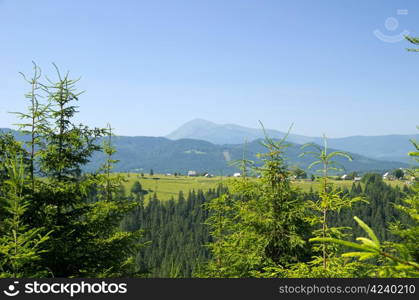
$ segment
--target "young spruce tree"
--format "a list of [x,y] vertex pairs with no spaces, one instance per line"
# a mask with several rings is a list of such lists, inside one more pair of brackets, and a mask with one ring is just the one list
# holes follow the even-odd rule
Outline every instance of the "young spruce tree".
[[[335,159],[339,157],[352,161],[352,157],[347,153],[340,151],[329,152],[328,150],[326,137],[324,137],[324,142],[323,147],[311,143],[303,145],[301,149],[312,148],[315,150],[303,152],[300,156],[310,155],[314,156],[317,160],[310,164],[309,168],[319,165],[322,167],[318,170],[321,174],[319,180],[318,201],[307,201],[308,206],[311,210],[312,214],[309,218],[312,225],[321,227],[313,231],[314,237],[334,237],[341,238],[346,236],[344,230],[351,228],[339,227],[334,227],[330,220],[331,213],[338,213],[344,208],[350,208],[353,203],[361,200],[361,197],[348,197],[348,195],[342,195],[342,191],[334,186],[330,178],[330,171],[337,171],[341,170],[340,165]],[[315,272],[316,266],[322,263],[322,269],[317,276],[336,277],[348,276],[346,272],[352,265],[348,266],[337,256],[339,249],[323,242],[319,248],[316,243],[312,249],[316,252],[321,252],[321,257],[317,257],[310,263],[313,269],[312,272]]]
[[48,270],[40,266],[41,254],[47,251],[43,247],[46,241],[48,241],[50,232],[43,234],[46,230],[41,227],[36,228],[30,227],[24,222],[24,215],[28,205],[28,201],[24,191],[28,184],[25,172],[26,165],[24,164],[23,157],[15,152],[10,151],[5,159],[0,161],[0,165],[5,169],[8,178],[1,182],[2,194],[2,202],[5,206],[7,212],[2,222],[0,230],[0,277],[11,277],[15,278],[24,277],[43,277],[48,275]]
[[[306,240],[308,239],[307,224],[304,220],[304,205],[296,189],[291,186],[290,179],[290,174],[283,157],[285,146],[285,139],[276,142],[267,136],[263,144],[267,151],[258,155],[263,165],[253,171],[260,173],[260,178],[256,180],[244,176],[231,184],[231,194],[225,194],[220,197],[210,201],[206,206],[209,212],[207,223],[214,242],[208,245],[214,258],[197,276],[210,277],[269,277],[274,268],[276,277],[284,276],[280,272],[288,268],[295,262],[309,258],[306,248]],[[244,158],[241,165],[244,175],[249,161]]]

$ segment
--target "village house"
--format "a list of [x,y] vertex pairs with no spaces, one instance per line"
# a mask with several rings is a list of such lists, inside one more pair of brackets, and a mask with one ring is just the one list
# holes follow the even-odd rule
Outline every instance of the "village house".
[[193,170],[189,170],[187,174],[187,176],[197,176],[197,172]]

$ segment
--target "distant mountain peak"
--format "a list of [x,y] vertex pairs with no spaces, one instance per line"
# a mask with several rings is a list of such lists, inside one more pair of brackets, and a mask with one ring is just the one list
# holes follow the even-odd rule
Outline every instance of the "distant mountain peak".
[[206,120],[201,118],[196,118],[192,120],[187,122],[183,125],[182,126],[194,124],[192,125],[217,125],[217,124],[211,121]]
[[[264,134],[262,128],[250,128],[230,123],[226,124],[219,124],[203,119],[194,119],[188,122],[187,122],[166,136],[168,138],[173,140],[184,139],[195,139],[204,140],[216,144],[241,144],[247,141],[249,142],[258,139],[263,138]],[[302,143],[313,141],[312,138],[291,134],[289,137],[289,142]],[[267,129],[267,132],[270,137],[275,138],[281,138],[285,136],[285,133],[280,131]]]
[[[419,134],[407,135],[393,135],[375,136],[354,136],[338,138],[328,138],[328,145],[333,148],[362,155],[376,159],[406,162],[410,162],[406,154],[413,149],[409,139],[414,139],[419,140]],[[203,140],[211,143],[220,145],[227,144],[243,144],[245,141],[250,142],[255,140],[265,138],[261,128],[250,128],[234,124],[219,124],[203,119],[195,119],[186,123],[165,137],[172,140],[187,139],[192,139]],[[309,142],[322,144],[322,138],[318,137],[309,137],[290,133],[286,141],[298,144],[303,144]],[[272,138],[278,139],[284,137],[286,133],[279,131],[270,129],[266,129],[266,133]]]

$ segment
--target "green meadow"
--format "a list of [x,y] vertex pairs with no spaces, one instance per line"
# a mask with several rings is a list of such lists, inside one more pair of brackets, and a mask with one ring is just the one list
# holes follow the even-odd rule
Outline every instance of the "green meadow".
[[176,199],[180,191],[187,193],[191,190],[196,190],[200,189],[204,191],[212,188],[216,188],[221,182],[227,184],[228,178],[219,176],[210,178],[202,177],[172,176],[157,174],[152,176],[148,175],[141,176],[135,173],[123,173],[125,180],[124,187],[128,193],[135,182],[139,181],[143,189],[148,192],[146,199],[148,199],[150,195],[156,193],[158,200],[170,200],[172,197]]
[[[124,187],[128,194],[135,181],[139,181],[141,183],[143,190],[148,192],[146,199],[147,199],[156,192],[158,200],[170,200],[172,197],[177,200],[177,196],[181,190],[186,194],[190,191],[200,189],[204,191],[212,188],[216,188],[221,183],[228,186],[237,178],[216,176],[211,178],[207,178],[202,176],[193,177],[183,176],[171,176],[160,174],[149,175],[144,174],[143,178],[140,174],[132,173],[119,173],[125,177]],[[319,184],[317,181],[301,180],[295,180],[291,182],[304,192],[309,192],[311,187],[315,191]],[[330,180],[338,187],[350,189],[354,181],[350,180]],[[385,182],[393,187],[396,186],[403,187],[406,183],[403,181],[394,180]]]

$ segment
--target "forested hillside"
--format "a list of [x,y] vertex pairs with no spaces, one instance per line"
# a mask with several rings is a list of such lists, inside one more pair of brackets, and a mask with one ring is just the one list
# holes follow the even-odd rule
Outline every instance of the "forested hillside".
[[[194,170],[200,173],[206,172],[218,175],[231,175],[238,170],[230,162],[242,158],[244,152],[248,159],[260,164],[257,154],[266,151],[261,144],[261,139],[255,140],[245,145],[217,145],[202,140],[184,139],[174,141],[159,137],[134,137],[114,136],[113,145],[117,151],[114,156],[120,162],[114,166],[114,171],[123,172],[147,172],[151,169],[158,173],[180,173],[185,174],[190,170]],[[349,162],[341,159],[337,159],[344,167],[345,172],[357,171],[362,172],[374,171],[383,173],[398,168],[407,168],[410,164],[398,162],[376,160],[356,154],[352,154],[353,161]],[[300,157],[302,145],[290,143],[285,152],[288,166],[296,166],[307,170],[311,160],[304,157]],[[98,152],[93,154],[83,169],[91,172],[99,168],[104,159],[104,154]],[[27,136],[20,135],[15,131],[9,131],[19,140],[28,140]],[[103,142],[103,138],[98,138],[98,146]]]
[[[188,139],[172,141],[164,138],[144,137],[114,137],[114,146],[118,151],[114,156],[121,161],[115,168],[115,170],[124,172],[131,171],[147,171],[152,168],[155,172],[162,173],[174,173],[176,172],[186,174],[188,170],[194,170],[201,173],[206,172],[221,175],[227,175],[236,172],[237,168],[228,163],[232,161],[242,158],[244,151],[247,159],[255,161],[256,164],[261,164],[257,154],[266,151],[258,139],[245,145],[216,145],[205,141]],[[371,159],[360,155],[352,154],[353,162],[339,160],[343,165],[346,171],[356,171],[360,172],[373,171],[383,172],[397,168],[410,166],[407,164],[396,162],[388,162]],[[301,151],[301,145],[295,144],[291,144],[285,151],[287,162],[290,166],[295,165],[305,169],[309,166],[310,160],[304,157],[300,157]],[[96,169],[103,157],[97,153],[88,166],[92,170]]]
[[[144,195],[140,189],[136,189],[134,184],[131,189],[126,191],[126,196],[142,203],[139,207],[125,218],[122,224],[124,229],[131,231],[141,229],[145,230],[142,241],[150,243],[146,246],[140,249],[136,258],[137,263],[140,270],[152,277],[191,277],[198,275],[209,261],[213,258],[207,245],[214,241],[204,223],[208,216],[208,210],[204,208],[209,202],[218,197],[229,192],[220,185],[216,190],[180,192],[177,197],[169,201],[161,201],[154,195]],[[356,237],[364,235],[362,229],[358,227],[352,216],[357,215],[372,228],[380,240],[397,241],[397,237],[389,231],[386,224],[397,221],[408,224],[413,223],[406,214],[400,213],[393,205],[402,203],[402,199],[414,192],[406,186],[403,190],[386,184],[378,174],[367,174],[361,183],[353,184],[351,189],[343,189],[342,193],[352,198],[361,196],[366,200],[355,203],[352,208],[343,209],[340,213],[335,213],[330,216],[330,221],[348,229],[346,231],[349,240],[355,241]],[[301,193],[301,197],[307,202],[318,199],[318,195],[313,191]],[[144,199],[149,197],[149,204],[144,206]],[[243,179],[235,179],[232,181],[239,181]]]
[[[141,229],[145,231],[142,240],[145,242],[149,241],[149,245],[139,250],[136,260],[139,268],[143,273],[147,273],[151,277],[190,277],[199,270],[199,267],[207,262],[210,256],[209,250],[204,246],[211,241],[208,230],[204,223],[208,215],[203,206],[206,202],[220,196],[225,189],[221,185],[218,189],[205,191],[199,190],[186,193],[180,192],[178,197],[169,201],[159,201],[155,195],[151,196],[147,206],[140,206],[132,213],[127,216],[123,222],[123,228],[130,231]],[[138,197],[138,193],[130,196]]]

